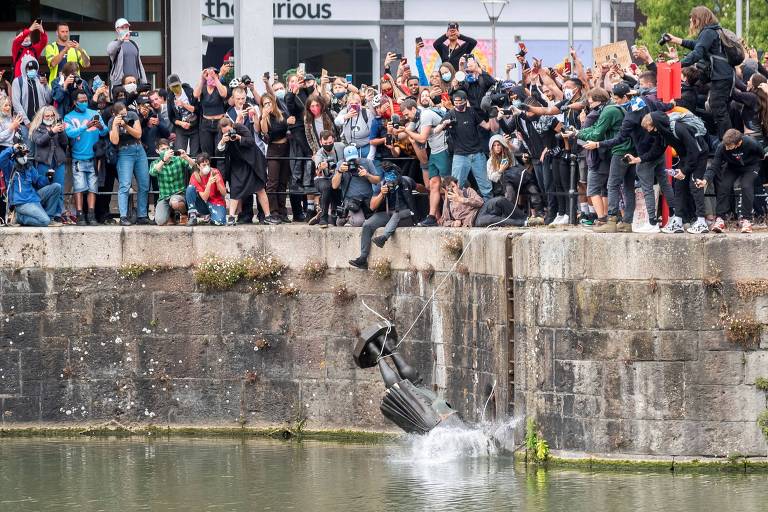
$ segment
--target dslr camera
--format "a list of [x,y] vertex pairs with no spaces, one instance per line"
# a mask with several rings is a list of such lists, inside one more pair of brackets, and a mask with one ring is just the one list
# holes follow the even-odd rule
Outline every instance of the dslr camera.
[[240,79],[240,82],[242,85],[249,86],[253,83],[251,78],[247,75],[243,75]]
[[359,173],[359,169],[360,171],[359,165],[357,161],[353,160],[353,161],[348,162],[348,171],[350,174],[350,176],[357,176]]
[[238,134],[235,129],[233,128],[232,128],[225,134],[231,139]]
[[664,46],[671,41],[671,37],[673,37],[668,33],[663,33],[658,41],[659,46]]

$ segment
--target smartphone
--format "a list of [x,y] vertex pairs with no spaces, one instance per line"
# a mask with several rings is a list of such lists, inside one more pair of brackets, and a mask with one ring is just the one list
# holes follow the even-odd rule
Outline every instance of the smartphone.
[[34,21],[34,23],[41,24],[42,22],[42,18],[36,18]]
[[391,52],[394,53],[395,59],[400,60],[403,58],[403,55],[400,53]]
[[306,73],[306,67],[305,63],[299,63],[297,69],[297,74],[301,75],[305,75]]
[[345,78],[346,82],[351,83],[352,83],[353,77],[353,75],[351,74],[346,74]]
[[265,72],[263,75],[264,79],[269,80],[270,78],[270,74],[269,72]]
[[71,34],[69,38],[71,41],[79,43],[80,41],[80,35],[78,34]]
[[387,134],[385,138],[385,144],[388,145],[393,145],[394,143],[394,136],[391,134]]
[[324,76],[328,76],[328,71],[325,69],[321,69],[321,77]]
[[415,40],[415,41],[417,45],[422,44],[423,44],[423,38],[421,37],[417,37]]
[[408,59],[406,58],[402,58],[401,60],[401,64],[403,65],[407,65],[408,61]]
[[99,122],[100,120],[100,119],[99,115],[94,115],[92,119],[93,122]]
[[139,32],[135,31],[131,31],[130,33],[130,37],[137,37],[139,36]]

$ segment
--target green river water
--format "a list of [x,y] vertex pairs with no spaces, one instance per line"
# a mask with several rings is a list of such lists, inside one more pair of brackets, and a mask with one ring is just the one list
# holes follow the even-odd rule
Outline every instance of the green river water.
[[445,439],[409,440],[387,444],[345,444],[310,441],[279,441],[263,439],[112,439],[98,438],[76,439],[4,438],[0,440],[0,511],[288,511],[494,511],[498,510],[592,512],[679,511],[768,511],[768,474],[674,474],[662,472],[618,472],[537,468],[514,462],[508,455],[484,455],[482,444]]

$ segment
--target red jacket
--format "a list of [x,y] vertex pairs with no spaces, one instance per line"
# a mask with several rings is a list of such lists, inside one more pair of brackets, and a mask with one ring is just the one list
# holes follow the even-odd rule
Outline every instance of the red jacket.
[[22,47],[23,40],[32,32],[27,28],[13,40],[11,53],[12,61],[14,65],[14,78],[20,77],[21,73],[20,65],[22,57],[27,54],[31,54],[38,60],[48,42],[48,38],[47,33],[42,32],[37,43],[33,43],[30,47]]

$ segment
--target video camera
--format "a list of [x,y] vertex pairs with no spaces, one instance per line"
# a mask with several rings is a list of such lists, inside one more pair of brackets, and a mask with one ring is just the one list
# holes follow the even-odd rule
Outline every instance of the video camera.
[[[511,101],[508,92],[502,89],[502,82],[496,82],[488,91],[481,101],[481,109],[492,118],[496,118],[500,109],[508,109],[511,105]],[[509,113],[505,112],[505,115],[510,115]]]

